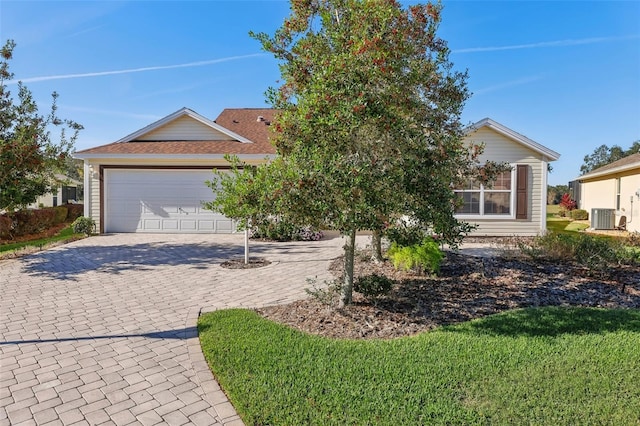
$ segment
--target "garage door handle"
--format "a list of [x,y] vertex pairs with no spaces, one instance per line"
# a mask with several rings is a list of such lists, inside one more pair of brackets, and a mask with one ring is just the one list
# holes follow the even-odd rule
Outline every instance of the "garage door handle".
[[180,206],[179,208],[179,212],[184,213],[188,215],[188,212],[184,211]]

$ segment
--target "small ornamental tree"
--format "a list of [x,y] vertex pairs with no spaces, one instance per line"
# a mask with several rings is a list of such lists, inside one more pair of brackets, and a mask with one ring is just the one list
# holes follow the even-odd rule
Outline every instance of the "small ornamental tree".
[[570,211],[576,209],[577,207],[577,202],[571,198],[570,194],[566,193],[564,194],[563,194],[559,203],[562,209],[566,211]]
[[[346,237],[344,281],[342,285],[341,306],[351,303],[355,238],[357,230],[383,231],[390,221],[405,215],[415,222],[442,235],[446,242],[455,241],[464,228],[453,216],[456,206],[453,187],[478,170],[476,160],[482,149],[478,146],[471,150],[464,144],[460,113],[467,97],[466,74],[453,71],[446,42],[436,35],[441,16],[440,4],[415,5],[405,8],[393,0],[291,0],[291,14],[273,36],[262,33],[251,35],[279,60],[283,85],[268,91],[268,100],[279,112],[271,127],[278,157],[267,164],[243,169],[236,158],[231,174],[218,174],[216,199],[208,207],[242,221],[258,214],[277,214],[297,223],[338,230]],[[484,176],[489,181],[495,168],[488,164]]]
[[[70,120],[60,119],[57,115],[56,101],[58,96],[54,91],[51,111],[44,117],[38,113],[38,108],[30,92],[22,83],[18,83],[17,99],[13,99],[6,83],[14,77],[9,70],[9,62],[12,58],[15,43],[10,39],[2,48],[0,55],[0,208],[10,212],[34,202],[40,196],[57,188],[56,173],[64,172],[76,139],[82,126]],[[53,142],[50,131],[55,127],[60,129],[59,141]],[[67,136],[67,131],[71,131],[71,136]]]

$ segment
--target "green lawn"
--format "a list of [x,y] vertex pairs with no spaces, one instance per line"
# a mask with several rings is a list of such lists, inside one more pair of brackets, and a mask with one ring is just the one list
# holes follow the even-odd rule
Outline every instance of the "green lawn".
[[72,229],[70,226],[63,229],[56,235],[51,237],[35,240],[25,241],[17,243],[0,244],[0,253],[4,254],[20,250],[29,247],[39,247],[41,248],[49,244],[59,242],[71,241],[79,239],[83,237],[83,234],[74,234]]
[[514,311],[401,339],[362,341],[333,340],[304,334],[266,320],[248,310],[225,310],[203,315],[199,322],[200,339],[205,356],[214,374],[247,425],[291,425],[310,424],[325,425],[524,424],[548,425],[567,424],[639,424],[640,413],[640,311],[573,308],[540,308]]

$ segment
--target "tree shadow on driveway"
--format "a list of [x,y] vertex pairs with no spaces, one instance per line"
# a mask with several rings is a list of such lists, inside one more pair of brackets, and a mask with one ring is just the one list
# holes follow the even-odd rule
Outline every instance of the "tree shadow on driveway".
[[[230,259],[242,256],[244,252],[243,244],[236,242],[201,242],[154,241],[141,243],[102,245],[70,244],[22,258],[24,272],[31,275],[63,280],[77,280],[80,275],[93,271],[109,274],[120,274],[127,271],[150,271],[158,267],[179,266],[197,269],[206,269]],[[305,244],[276,243],[272,242],[252,242],[250,246],[250,257],[266,256],[273,261],[283,261],[282,257],[295,256],[317,260],[317,250]]]
[[68,342],[91,341],[109,339],[123,339],[140,337],[152,339],[164,339],[185,340],[199,336],[197,327],[188,327],[182,329],[158,331],[156,332],[106,335],[92,336],[72,337],[52,338],[6,341],[0,341],[0,346],[5,346],[25,344],[55,343],[62,342]]

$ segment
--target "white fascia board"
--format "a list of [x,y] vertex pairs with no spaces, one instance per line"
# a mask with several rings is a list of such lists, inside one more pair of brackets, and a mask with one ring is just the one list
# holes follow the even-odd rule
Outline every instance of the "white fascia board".
[[521,134],[516,132],[501,124],[489,118],[485,118],[473,124],[466,129],[467,134],[486,126],[509,138],[514,140],[527,147],[547,157],[546,161],[554,161],[560,159],[560,154],[532,140]]
[[[226,154],[161,154],[134,154],[81,154],[79,155],[75,155],[75,158],[87,160],[111,159],[118,160],[223,160]],[[242,160],[259,160],[263,159],[270,160],[275,158],[276,154],[229,154],[235,156]]]
[[185,107],[135,132],[115,142],[129,142],[138,138],[143,135],[151,132],[183,116],[188,116],[238,141],[244,143],[254,143],[246,138],[219,125],[203,116],[188,108]]
[[583,175],[576,178],[575,180],[582,180],[595,178],[609,175],[627,171],[633,169],[640,168],[640,163],[632,163],[626,165],[617,167],[603,171],[599,172],[594,172]]

